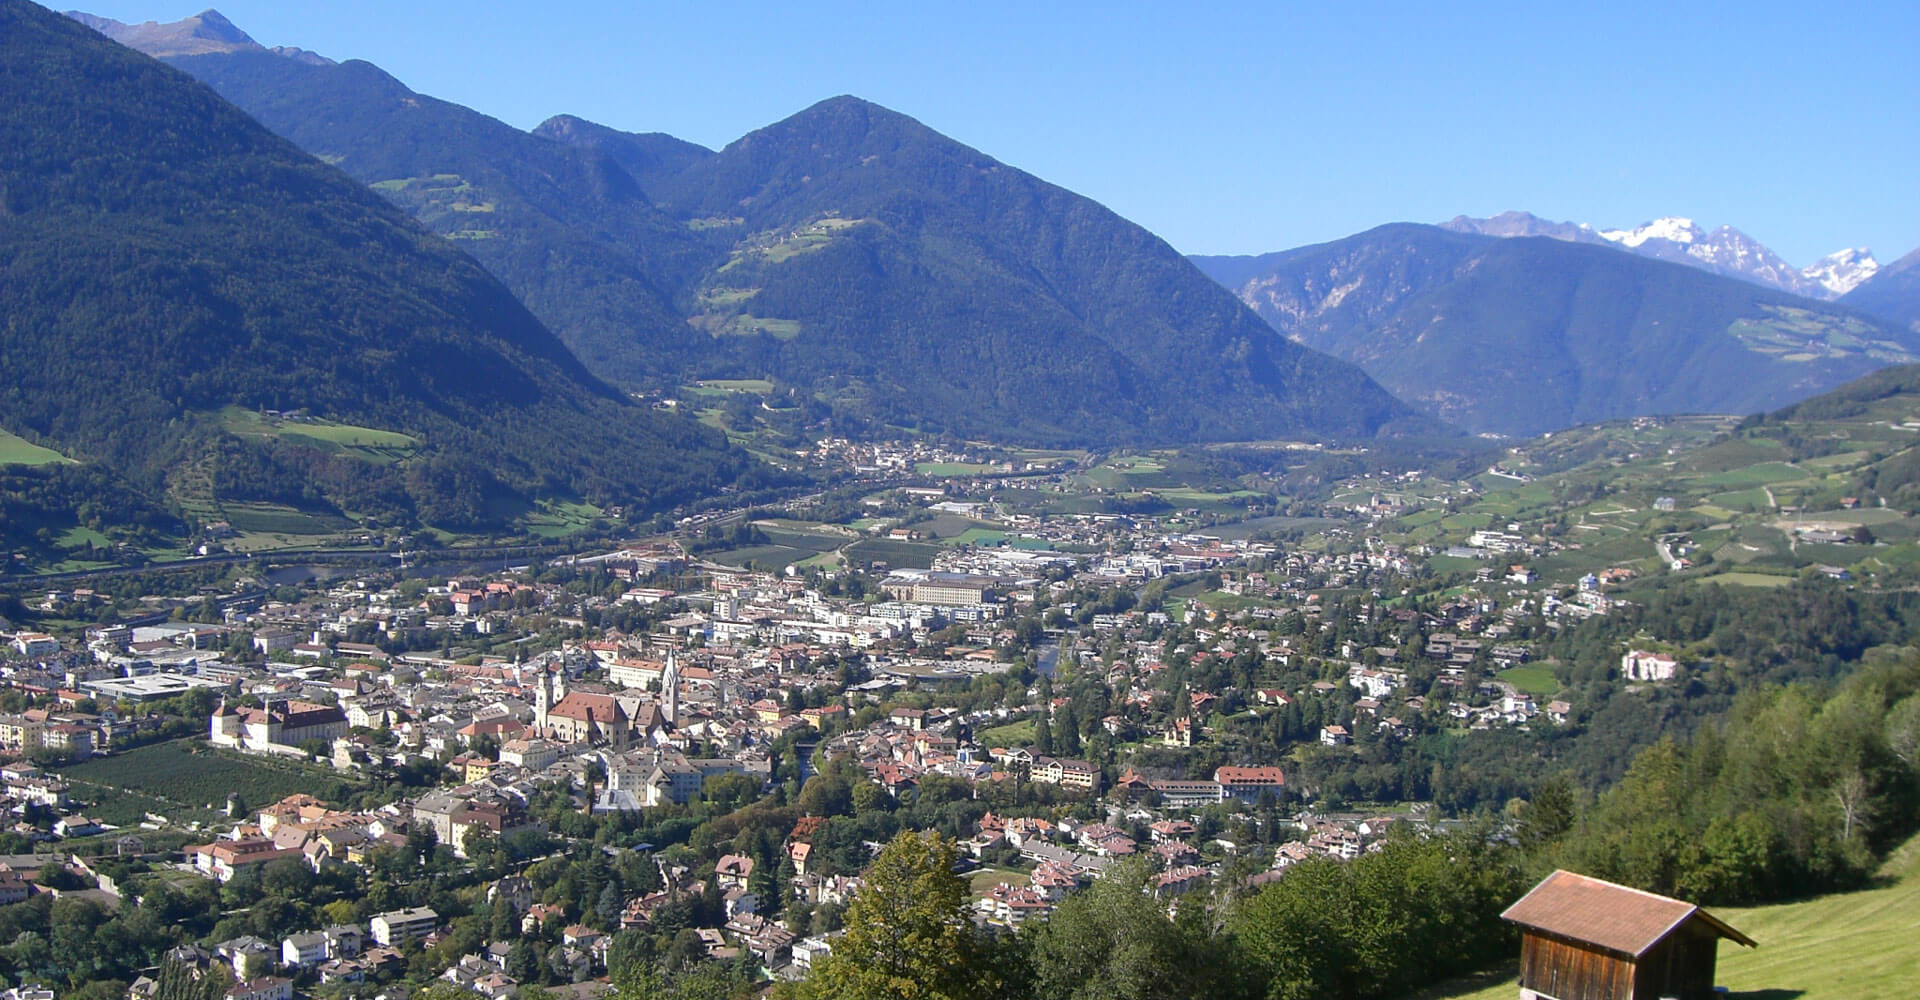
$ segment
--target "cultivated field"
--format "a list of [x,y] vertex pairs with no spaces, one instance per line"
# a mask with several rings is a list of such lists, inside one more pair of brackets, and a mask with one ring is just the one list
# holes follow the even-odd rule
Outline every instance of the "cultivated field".
[[177,823],[208,818],[224,807],[228,794],[238,794],[249,808],[258,808],[299,792],[337,803],[359,787],[322,767],[210,750],[198,740],[178,740],[146,746],[61,769],[62,775],[73,782],[75,797],[100,804],[89,814],[98,820],[119,825],[137,824],[143,812],[158,813]]

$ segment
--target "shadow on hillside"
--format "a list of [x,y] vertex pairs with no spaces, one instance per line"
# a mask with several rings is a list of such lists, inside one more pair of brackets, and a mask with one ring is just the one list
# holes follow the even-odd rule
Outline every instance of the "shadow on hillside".
[[1732,992],[1725,995],[1728,1000],[1794,1000],[1805,995],[1806,991],[1801,989],[1780,988]]
[[1882,871],[1869,877],[1856,891],[1880,890],[1894,887],[1900,885],[1904,880],[1904,875]]
[[[1517,983],[1518,963],[1507,963],[1495,968],[1440,984],[1412,995],[1404,1000],[1446,1000],[1482,991],[1501,983]],[[1762,1000],[1775,1000],[1763,996]]]

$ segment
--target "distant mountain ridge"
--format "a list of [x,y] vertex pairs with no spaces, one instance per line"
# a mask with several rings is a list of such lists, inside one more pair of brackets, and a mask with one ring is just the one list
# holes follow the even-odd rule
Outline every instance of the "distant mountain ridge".
[[1920,333],[1920,249],[1916,249],[1893,263],[1879,269],[1872,277],[1858,285],[1839,300],[1841,304],[1902,325]]
[[1752,412],[1784,405],[1890,364],[1920,361],[1920,336],[1854,311],[1584,241],[1526,236],[1497,237],[1414,224],[1392,224],[1334,242],[1256,257],[1195,257],[1196,264],[1231,288],[1283,334],[1358,364],[1395,393],[1471,430],[1520,435],[1629,416],[1685,412]]
[[1131,444],[1290,437],[1356,437],[1436,426],[1352,367],[1281,337],[1162,241],[1097,204],[1000,163],[900,114],[848,96],[824,101],[713,152],[666,136],[627,134],[562,115],[525,134],[471,110],[416,94],[366,62],[319,66],[239,49],[168,58],[279,133],[365,182],[474,254],[600,375],[623,385],[665,387],[692,378],[774,378],[830,405],[837,419],[1034,444]]
[[1611,245],[1639,255],[1678,263],[1824,301],[1836,299],[1872,276],[1878,265],[1871,252],[1863,248],[1842,249],[1805,268],[1795,268],[1771,250],[1735,228],[1724,225],[1709,232],[1685,217],[1664,217],[1630,229],[1597,230],[1586,224],[1550,221],[1525,212],[1510,211],[1484,220],[1462,215],[1439,225],[1452,231],[1502,237],[1543,236],[1574,242]]
[[173,23],[144,22],[139,24],[129,24],[79,11],[67,11],[65,16],[84,24],[123,44],[159,58],[174,56],[250,51],[268,52],[298,61],[330,66],[334,61],[303,49],[283,47],[269,49],[261,45],[215,10],[209,10]]
[[[589,373],[507,290],[450,242],[435,237],[364,187],[279,138],[190,78],[23,0],[0,0],[0,261],[0,300],[8,303],[0,344],[11,378],[0,398],[0,426],[112,477],[138,492],[210,520],[228,503],[274,506],[347,524],[354,517],[403,528],[425,524],[457,530],[495,530],[541,499],[579,499],[646,513],[764,475],[755,462],[694,421],[637,405]],[[87,502],[41,483],[21,486],[57,528],[47,502]],[[8,543],[20,526],[9,507]]]

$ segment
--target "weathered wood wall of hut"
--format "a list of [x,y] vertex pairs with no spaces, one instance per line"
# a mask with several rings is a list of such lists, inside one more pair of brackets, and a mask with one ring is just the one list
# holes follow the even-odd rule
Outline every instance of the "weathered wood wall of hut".
[[1523,937],[1520,985],[1559,1000],[1639,1000],[1634,991],[1634,968],[1629,960],[1581,943],[1529,931]]
[[1660,1000],[1670,997],[1680,1000],[1712,1000],[1718,937],[1695,921],[1683,926],[1643,955],[1638,962],[1633,1000]]

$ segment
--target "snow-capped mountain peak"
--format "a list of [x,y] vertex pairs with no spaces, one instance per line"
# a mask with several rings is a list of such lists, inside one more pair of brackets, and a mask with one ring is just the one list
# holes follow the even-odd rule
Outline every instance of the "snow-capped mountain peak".
[[1508,212],[1483,220],[1462,215],[1440,225],[1448,230],[1501,237],[1546,236],[1576,242],[1605,243],[1634,254],[1686,265],[1816,299],[1834,300],[1873,276],[1880,267],[1869,251],[1860,247],[1831,254],[1805,269],[1795,267],[1764,245],[1732,226],[1722,225],[1708,233],[1688,217],[1663,217],[1630,229],[1599,229],[1583,223],[1554,222],[1523,212]]
[[1630,247],[1638,247],[1649,240],[1655,239],[1684,244],[1694,243],[1705,235],[1691,219],[1682,217],[1664,217],[1644,224],[1632,230],[1604,230],[1599,233],[1605,239]]
[[1870,251],[1865,248],[1850,248],[1828,255],[1802,271],[1803,275],[1836,297],[1846,294],[1879,271],[1879,264]]

